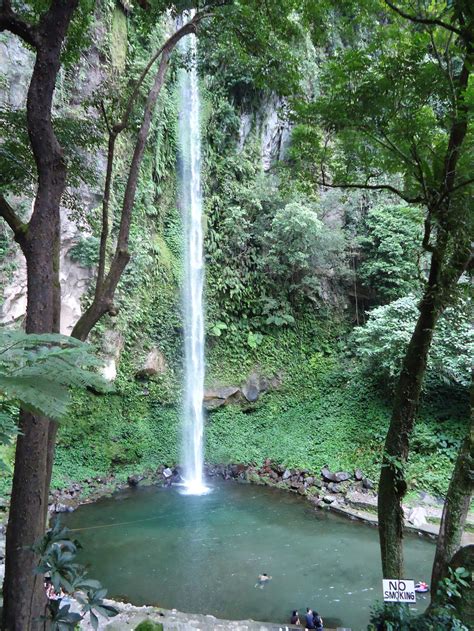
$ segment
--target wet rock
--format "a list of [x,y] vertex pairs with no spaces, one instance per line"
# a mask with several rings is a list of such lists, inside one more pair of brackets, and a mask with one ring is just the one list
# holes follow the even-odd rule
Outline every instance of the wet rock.
[[60,503],[55,503],[49,507],[50,512],[59,513],[67,513],[72,512],[74,511],[74,507],[70,506]]
[[354,476],[356,481],[362,481],[364,476],[363,477],[363,473],[361,469],[357,468],[354,472]]
[[408,514],[407,521],[416,527],[421,527],[427,524],[426,515],[427,515],[425,509],[422,507],[415,507],[410,510]]
[[323,467],[321,470],[321,474],[326,482],[337,482],[339,481],[336,476],[336,474],[330,471],[327,467]]
[[303,487],[304,489],[304,487],[303,483],[297,480],[296,481],[292,481],[290,485],[291,488],[297,490]]
[[367,490],[370,490],[374,488],[374,484],[373,483],[370,479],[366,478],[365,477],[362,481],[363,488]]
[[323,502],[327,504],[333,504],[335,501],[336,503],[337,498],[336,496],[328,494],[323,497]]
[[162,474],[165,479],[168,479],[172,477],[173,475],[173,471],[169,468],[168,467],[163,470]]
[[134,487],[138,486],[139,482],[144,479],[144,476],[138,475],[131,475],[133,476],[128,476],[127,481],[128,485],[132,487]]

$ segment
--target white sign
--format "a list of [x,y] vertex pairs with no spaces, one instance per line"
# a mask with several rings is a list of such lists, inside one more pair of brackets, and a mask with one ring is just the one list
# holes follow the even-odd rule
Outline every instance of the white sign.
[[385,602],[393,602],[416,603],[415,583],[413,580],[383,579],[383,598]]

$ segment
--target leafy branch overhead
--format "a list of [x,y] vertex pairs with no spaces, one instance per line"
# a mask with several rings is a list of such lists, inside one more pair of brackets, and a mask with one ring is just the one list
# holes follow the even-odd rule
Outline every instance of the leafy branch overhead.
[[90,346],[72,338],[56,334],[26,334],[20,331],[2,330],[0,334],[0,394],[8,400],[17,402],[26,409],[59,420],[63,418],[70,403],[70,388],[92,388],[98,391],[105,391],[110,387],[96,370],[102,365]]

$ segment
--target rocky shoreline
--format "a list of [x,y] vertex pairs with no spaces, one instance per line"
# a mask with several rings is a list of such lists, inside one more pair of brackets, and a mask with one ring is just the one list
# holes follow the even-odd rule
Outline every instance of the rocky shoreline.
[[[375,526],[377,525],[377,496],[373,483],[361,470],[332,472],[328,467],[323,467],[320,472],[313,472],[306,469],[288,468],[267,458],[261,466],[249,464],[205,465],[205,475],[211,481],[217,479],[269,486],[300,495],[308,501],[318,510],[331,510]],[[181,468],[177,466],[162,464],[154,470],[128,476],[127,480],[122,480],[112,476],[90,478],[82,482],[75,482],[63,489],[53,491],[50,497],[50,512],[54,514],[73,511],[81,504],[94,502],[126,488],[148,486],[169,486],[181,482]],[[415,505],[404,505],[406,519],[405,526],[421,535],[436,538],[442,511],[442,500],[421,491]],[[464,537],[465,543],[472,543],[474,539],[472,533],[466,531]],[[474,518],[471,514],[468,521],[468,529],[474,527]]]

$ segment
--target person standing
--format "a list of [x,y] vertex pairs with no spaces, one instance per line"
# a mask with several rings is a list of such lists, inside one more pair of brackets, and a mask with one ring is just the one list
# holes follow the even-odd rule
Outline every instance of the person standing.
[[306,609],[305,622],[305,630],[314,629],[315,629],[313,614],[313,611],[309,608]]
[[323,621],[320,615],[315,611],[313,614],[313,618],[314,628],[318,630],[319,631],[323,631]]
[[290,619],[290,624],[296,625],[300,625],[301,623],[299,617],[298,611],[296,610],[294,610]]

